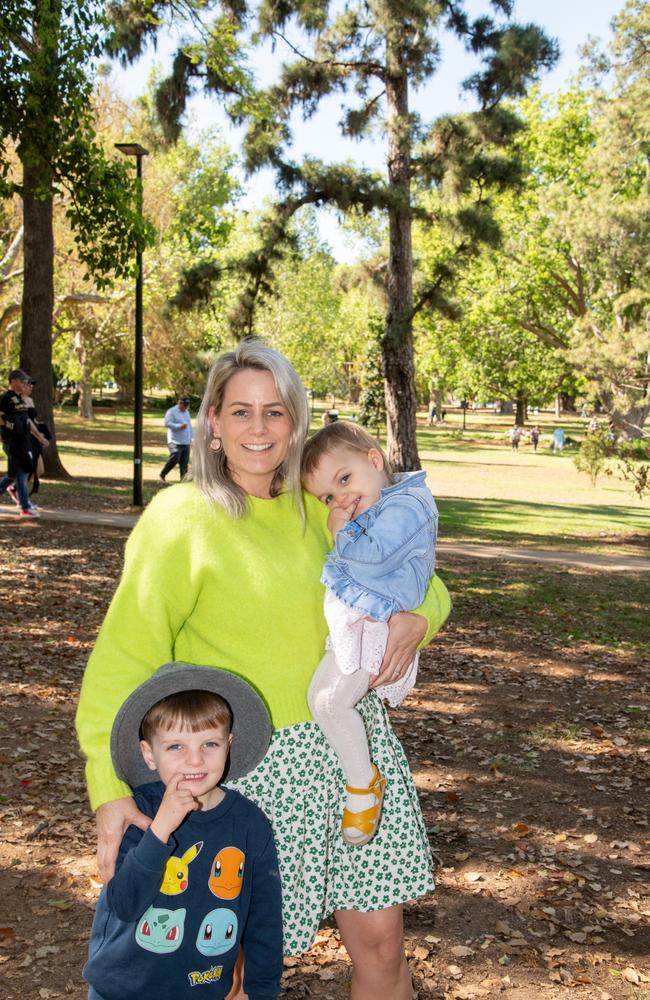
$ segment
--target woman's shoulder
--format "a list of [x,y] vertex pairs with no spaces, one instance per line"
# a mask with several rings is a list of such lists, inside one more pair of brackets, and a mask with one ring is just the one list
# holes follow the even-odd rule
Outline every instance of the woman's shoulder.
[[159,492],[147,506],[140,520],[144,524],[156,529],[173,529],[175,525],[190,523],[195,526],[203,521],[208,521],[215,517],[227,517],[225,511],[217,504],[208,500],[202,493],[195,483],[190,481],[169,486]]
[[317,527],[326,526],[329,511],[326,505],[310,493],[303,491],[303,497],[305,508],[306,516],[309,523]]
[[194,483],[188,482],[171,486],[162,490],[149,503],[140,517],[127,543],[127,552],[147,553],[154,549],[159,552],[166,550],[174,551],[180,543],[184,546],[191,538],[200,546],[206,534],[223,528],[223,521],[228,519],[225,511],[216,504],[208,502]]

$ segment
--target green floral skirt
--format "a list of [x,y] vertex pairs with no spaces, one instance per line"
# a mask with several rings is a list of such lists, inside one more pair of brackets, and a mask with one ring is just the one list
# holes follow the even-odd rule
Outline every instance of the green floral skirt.
[[382,701],[372,692],[358,704],[369,738],[372,757],[387,780],[383,811],[378,832],[369,844],[359,847],[348,846],[341,837],[340,823],[345,799],[343,775],[336,756],[315,722],[298,724],[275,732],[268,752],[261,764],[244,778],[227,783],[260,805],[273,826],[279,858],[283,892],[284,941],[286,954],[298,955],[310,948],[321,921],[336,910],[377,911],[412,899],[434,889],[431,854],[415,788],[403,750],[389,723]]

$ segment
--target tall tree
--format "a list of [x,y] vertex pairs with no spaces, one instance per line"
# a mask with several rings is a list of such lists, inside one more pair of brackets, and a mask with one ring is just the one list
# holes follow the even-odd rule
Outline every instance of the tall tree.
[[[24,231],[23,254],[24,265],[20,364],[36,378],[35,398],[40,416],[53,427],[52,329],[54,302],[54,279],[53,200],[63,190],[69,195],[67,215],[76,232],[77,252],[98,284],[107,283],[113,275],[126,275],[133,271],[136,246],[144,246],[148,234],[135,209],[134,184],[124,164],[107,159],[95,136],[92,119],[92,62],[101,50],[102,16],[99,0],[5,0],[0,11],[0,195],[9,196],[16,192],[22,197]],[[44,455],[47,475],[67,476],[57,452],[56,438]],[[11,173],[13,148],[18,154],[22,175],[19,179]]]
[[[514,171],[507,157],[486,155],[485,144],[506,146],[518,123],[500,107],[504,97],[520,95],[539,69],[554,64],[557,48],[536,26],[511,23],[512,0],[492,0],[489,6],[505,23],[484,15],[471,20],[461,0],[351,0],[343,6],[323,0],[294,4],[280,0],[262,0],[255,12],[258,42],[271,40],[290,55],[279,64],[279,83],[262,92],[256,91],[237,48],[237,37],[248,31],[253,12],[242,2],[230,3],[212,25],[207,42],[184,46],[176,56],[173,74],[160,90],[159,108],[173,137],[192,87],[200,85],[223,98],[233,120],[247,125],[243,156],[249,173],[270,165],[275,171],[281,199],[262,227],[260,246],[246,262],[251,278],[240,319],[249,325],[256,292],[267,289],[293,214],[305,204],[383,211],[389,219],[386,323],[382,346],[386,385],[389,456],[397,468],[419,467],[415,435],[415,399],[412,329],[414,315],[438,301],[446,271],[414,295],[411,231],[414,214],[420,214],[413,197],[413,183],[477,185],[477,204],[458,219],[466,234],[464,253],[479,238],[495,238],[485,186],[514,180]],[[305,119],[313,115],[323,97],[339,93],[343,103],[342,133],[360,138],[381,122],[386,139],[386,178],[347,164],[327,164],[308,156],[301,163],[291,159],[292,115],[299,109]],[[482,67],[463,84],[475,95],[480,109],[475,114],[445,119],[431,127],[410,110],[410,91],[430,80],[439,65],[441,37],[446,30],[455,34],[482,60]],[[122,51],[129,57],[152,31],[152,9],[159,13],[169,4],[149,4],[139,37],[136,2],[114,5],[120,12]],[[210,279],[219,275],[217,270],[202,275],[201,292],[205,295]]]
[[650,160],[650,84],[650,16],[648,5],[633,0],[616,19],[614,44],[609,54],[593,56],[592,63],[609,71],[609,79],[595,88],[573,89],[550,98],[534,93],[518,106],[526,127],[517,138],[524,168],[524,182],[515,199],[508,193],[498,199],[497,218],[505,237],[501,246],[484,250],[472,264],[459,289],[470,316],[481,316],[478,324],[459,323],[458,336],[468,338],[473,324],[482,339],[490,332],[495,341],[491,362],[502,350],[495,340],[501,336],[507,357],[514,335],[525,345],[526,335],[536,337],[547,353],[546,376],[569,366],[588,386],[588,395],[602,403],[622,438],[647,437],[646,423],[650,412],[650,329],[648,323],[650,300]]

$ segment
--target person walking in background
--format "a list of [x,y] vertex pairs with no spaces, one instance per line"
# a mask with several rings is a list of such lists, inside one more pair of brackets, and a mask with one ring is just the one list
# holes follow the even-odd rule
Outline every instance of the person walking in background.
[[176,405],[168,409],[165,415],[164,422],[167,429],[167,440],[170,457],[159,475],[159,480],[164,483],[167,475],[175,465],[179,464],[181,481],[185,476],[188,469],[192,436],[191,415],[189,411],[189,396],[180,396]]
[[522,431],[520,427],[516,424],[510,429],[510,437],[511,447],[513,451],[518,451],[518,448],[521,437]]
[[564,447],[565,441],[565,431],[561,428],[556,428],[553,433],[552,442],[553,452],[562,452]]
[[[45,446],[46,448],[52,438],[47,424],[38,421],[37,413],[32,396],[36,379],[30,378],[27,386],[27,390],[23,395],[23,399],[28,407],[27,413],[35,428],[31,433],[31,448],[33,459],[33,468],[29,476],[30,492],[30,502],[33,510],[39,510],[33,498],[40,492],[40,479],[44,471],[44,467],[42,454]],[[8,491],[17,502],[15,487],[9,487]]]
[[36,519],[39,515],[30,502],[28,492],[28,479],[34,468],[34,454],[32,448],[32,437],[44,448],[49,443],[29,417],[29,410],[33,405],[29,396],[32,381],[31,377],[21,369],[14,369],[9,374],[9,388],[0,398],[0,427],[3,445],[8,457],[8,473],[0,479],[0,495],[9,489],[12,498],[21,508],[22,516]]
[[530,435],[530,439],[533,446],[535,453],[538,447],[540,436],[540,430],[538,426],[534,426],[531,430]]

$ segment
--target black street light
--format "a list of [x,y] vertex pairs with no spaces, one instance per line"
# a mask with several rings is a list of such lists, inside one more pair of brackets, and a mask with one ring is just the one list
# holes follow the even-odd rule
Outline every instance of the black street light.
[[[143,292],[142,253],[139,249],[136,256],[135,319],[134,395],[134,435],[133,506],[143,507],[142,468],[143,438]],[[136,143],[116,143],[115,148],[125,155],[136,157],[136,173],[138,181],[138,211],[142,215],[142,158],[148,154],[148,150]]]

